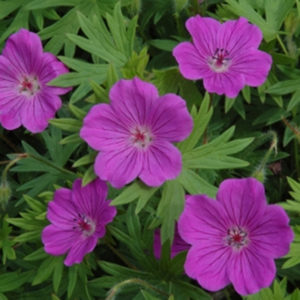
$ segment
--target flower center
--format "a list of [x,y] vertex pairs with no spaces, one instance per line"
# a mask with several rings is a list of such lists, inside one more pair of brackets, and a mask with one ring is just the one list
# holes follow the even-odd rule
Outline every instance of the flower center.
[[131,130],[130,131],[130,142],[136,147],[141,149],[145,149],[149,147],[153,140],[153,136],[149,128],[142,126],[136,126]]
[[19,82],[17,89],[19,93],[28,97],[30,97],[36,94],[40,89],[40,84],[36,76],[28,76],[24,75]]
[[240,228],[239,226],[233,226],[227,230],[227,234],[224,240],[226,245],[230,246],[235,250],[239,250],[243,248],[244,246],[248,245],[249,241],[248,233],[247,232],[244,228]]
[[88,217],[83,214],[78,214],[78,217],[73,219],[74,223],[75,221],[75,226],[72,227],[74,228],[72,229],[81,231],[84,236],[91,236],[95,231],[96,227],[95,222]]
[[231,63],[231,60],[229,56],[229,52],[225,49],[223,48],[217,48],[212,57],[210,57],[208,62],[212,70],[218,73],[226,72],[228,69]]

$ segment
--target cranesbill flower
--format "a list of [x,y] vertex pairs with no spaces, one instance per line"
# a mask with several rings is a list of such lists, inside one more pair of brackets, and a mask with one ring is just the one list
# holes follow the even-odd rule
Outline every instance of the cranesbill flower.
[[101,179],[109,181],[113,187],[119,188],[132,181],[137,177],[150,186],[160,186],[165,180],[173,179],[179,175],[182,167],[181,152],[170,142],[180,142],[190,134],[193,124],[192,119],[188,112],[185,101],[180,97],[174,94],[169,94],[159,97],[158,92],[155,86],[136,78],[132,80],[120,80],[111,88],[109,96],[112,104],[100,104],[93,106],[84,119],[83,127],[80,132],[80,136],[94,149],[100,151],[95,162],[95,172]]
[[[178,232],[178,228],[176,223],[175,229],[173,242],[171,246],[171,258],[175,257],[178,254],[183,251],[185,251],[189,249],[190,247],[190,245],[185,242],[180,236]],[[154,255],[158,260],[161,256],[161,249],[162,247],[161,242],[161,238],[160,231],[161,230],[157,229],[154,234],[154,238],[153,249]]]
[[242,88],[246,85],[254,87],[260,86],[265,81],[272,64],[272,59],[270,55],[257,49],[262,39],[262,31],[256,26],[248,23],[247,19],[241,17],[237,20],[228,21],[222,24],[211,18],[205,18],[198,16],[187,19],[186,27],[192,37],[193,42],[185,42],[181,43],[174,48],[173,53],[179,65],[179,70],[184,77],[192,80],[203,79],[203,83],[206,90],[211,93],[224,94],[231,98],[236,97]]
[[80,263],[83,259],[84,255],[92,251],[95,247],[99,238],[105,236],[105,226],[112,221],[116,214],[116,208],[108,205],[111,202],[106,200],[108,188],[104,182],[98,179],[83,187],[81,185],[81,180],[77,179],[73,184],[72,190],[65,188],[58,189],[55,193],[53,201],[49,202],[47,216],[48,220],[52,223],[45,228],[42,233],[42,241],[46,252],[52,255],[60,255],[68,253],[64,262],[68,267],[75,263]]
[[61,106],[62,102],[58,95],[65,94],[70,89],[47,86],[47,83],[61,74],[68,72],[67,68],[60,62],[56,58],[52,53],[43,53],[42,43],[38,35],[25,29],[21,29],[16,33],[10,36],[7,41],[0,58],[0,123],[5,129],[12,130],[22,126],[34,133],[43,131],[48,126],[48,120],[54,117],[55,113]]
[[289,246],[293,239],[293,233],[288,224],[289,218],[281,206],[267,204],[263,185],[253,177],[244,179],[230,179],[222,182],[217,195],[217,200],[211,199],[204,195],[187,196],[184,210],[178,222],[178,229],[182,238],[192,246],[188,252],[184,267],[187,275],[197,280],[202,287],[211,291],[216,291],[223,288],[231,282],[238,293],[244,295],[258,292],[261,288],[268,287],[273,281],[276,271],[274,259],[283,256],[289,252]]

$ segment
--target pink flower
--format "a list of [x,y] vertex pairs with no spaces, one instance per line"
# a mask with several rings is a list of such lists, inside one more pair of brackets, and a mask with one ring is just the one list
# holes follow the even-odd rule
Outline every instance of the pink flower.
[[51,224],[44,228],[42,235],[42,240],[46,252],[52,255],[60,255],[68,253],[64,262],[68,267],[75,263],[80,263],[83,259],[84,255],[92,251],[95,247],[99,238],[105,236],[105,226],[112,221],[116,214],[116,208],[108,205],[111,202],[106,200],[108,187],[104,182],[98,179],[89,184],[81,188],[81,180],[77,179],[73,184],[72,190],[65,188],[58,189],[55,193],[53,201],[49,202],[47,217]]
[[236,97],[242,88],[246,85],[254,87],[260,86],[265,81],[272,64],[272,59],[270,55],[259,50],[258,47],[262,39],[262,32],[257,26],[249,24],[247,19],[241,17],[237,20],[233,21],[228,21],[222,24],[211,18],[203,18],[199,16],[195,16],[188,19],[186,23],[186,27],[191,35],[194,43],[186,42],[181,43],[174,48],[173,53],[179,65],[180,71],[185,78],[193,80],[203,79],[204,86],[207,91],[212,93],[223,94],[231,98]]
[[93,106],[85,118],[83,126],[79,135],[94,149],[100,151],[95,162],[95,172],[101,179],[109,181],[113,187],[119,188],[132,181],[138,177],[149,186],[160,186],[165,180],[173,179],[179,175],[182,167],[181,152],[170,142],[179,142],[186,138],[191,132],[193,125],[192,119],[187,110],[185,101],[180,97],[174,94],[169,94],[159,97],[158,92],[154,85],[143,81],[138,78],[131,80],[120,80],[111,88],[109,96],[112,104],[100,104]]
[[[178,232],[178,228],[176,223],[175,229],[174,238],[173,242],[171,246],[171,258],[175,257],[178,254],[183,251],[185,251],[189,249],[190,247],[190,245],[185,242],[180,236]],[[162,249],[161,242],[161,238],[160,231],[158,228],[156,231],[155,229],[154,238],[153,248],[154,256],[158,259],[160,259],[161,255],[161,247]]]
[[197,280],[202,287],[211,291],[216,291],[223,288],[231,282],[238,293],[242,295],[246,295],[258,292],[261,288],[268,287],[273,281],[276,271],[274,259],[283,256],[289,252],[289,246],[293,239],[293,232],[288,225],[289,219],[286,213],[280,206],[267,204],[263,185],[253,177],[244,179],[230,179],[222,182],[217,195],[217,201],[209,198],[205,195],[188,196],[186,202],[184,210],[178,222],[178,229],[181,236],[184,240],[192,245],[188,253],[184,267],[187,275]]
[[34,133],[43,131],[48,126],[48,120],[54,117],[55,113],[61,106],[61,101],[58,95],[65,94],[70,89],[47,86],[47,83],[61,74],[68,72],[67,68],[60,62],[56,58],[52,53],[43,53],[42,44],[38,35],[25,29],[21,29],[16,33],[10,36],[7,41],[0,59],[0,122],[3,127],[10,130],[16,129],[22,125],[27,129]]

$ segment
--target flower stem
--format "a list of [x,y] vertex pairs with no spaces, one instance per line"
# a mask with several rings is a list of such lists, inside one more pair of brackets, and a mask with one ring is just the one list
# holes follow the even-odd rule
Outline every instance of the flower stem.
[[251,177],[254,177],[260,180],[261,174],[262,174],[267,163],[271,154],[273,151],[274,150],[277,155],[277,148],[278,140],[277,135],[275,131],[271,131],[267,134],[272,138],[271,144],[268,150],[265,154],[257,169],[252,173]]
[[18,152],[18,150],[16,146],[7,138],[3,135],[1,133],[0,135],[0,139],[1,139],[12,149],[16,152]]
[[7,175],[8,172],[11,167],[17,162],[21,159],[25,158],[24,155],[20,154],[19,154],[16,158],[10,161],[8,161],[8,163],[4,169],[2,173],[1,180],[1,182],[6,181]]
[[135,266],[128,261],[121,253],[117,250],[106,240],[105,241],[106,245],[110,248],[110,250],[124,262],[128,267],[132,269],[137,270],[136,266]]
[[164,296],[169,297],[169,295],[163,291],[157,288],[145,281],[138,278],[132,278],[123,281],[115,285],[110,291],[108,295],[105,300],[113,300],[114,298],[121,289],[125,286],[131,284],[135,284],[140,285],[144,287],[152,290],[159,294],[163,295]]
[[65,173],[72,176],[75,180],[77,177],[77,175],[75,173],[61,167],[56,165],[45,159],[39,156],[33,155],[35,154],[27,153],[23,153],[26,154],[28,158],[32,158],[38,161],[55,169],[62,173]]
[[289,54],[281,38],[279,34],[277,34],[276,37],[285,55],[289,56]]

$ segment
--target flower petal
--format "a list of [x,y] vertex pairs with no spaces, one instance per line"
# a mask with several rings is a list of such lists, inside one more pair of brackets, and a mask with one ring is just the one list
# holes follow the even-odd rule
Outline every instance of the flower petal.
[[212,75],[212,72],[209,66],[206,58],[199,54],[199,52],[192,43],[188,42],[183,42],[176,46],[173,50],[173,55],[176,59],[179,65],[179,69],[181,74],[187,79],[194,80],[201,79]]
[[294,235],[292,230],[288,225],[289,219],[286,213],[282,207],[275,205],[269,205],[265,210],[264,217],[262,218],[260,223],[256,224],[256,228],[252,228],[251,233],[250,240],[255,252],[262,256],[273,258],[278,258],[285,255],[289,252],[291,242],[293,241]]
[[38,69],[41,62],[41,57],[43,53],[42,44],[40,39],[38,35],[25,29],[20,29],[16,34],[11,35],[7,41],[2,53],[2,55],[6,57],[19,73],[27,74],[31,74],[37,69]]
[[174,94],[166,94],[158,99],[154,104],[153,109],[149,115],[148,120],[149,123],[152,124],[151,128],[154,135],[157,138],[172,142],[178,142],[183,140],[188,137],[192,130],[193,126],[193,120],[188,111],[186,106],[186,102],[180,97]]
[[72,194],[71,190],[65,188],[61,188],[56,190],[54,194],[54,198],[52,202],[51,200],[48,205],[47,219],[53,224],[57,227],[66,230],[72,230],[73,224],[73,220],[77,215],[76,208],[71,200]]
[[259,86],[264,83],[267,77],[272,64],[272,58],[269,54],[259,50],[254,49],[250,49],[243,52],[239,52],[234,58],[230,67],[230,71],[238,73],[243,74],[245,80],[245,84],[255,87]]
[[261,289],[270,286],[275,276],[276,272],[276,268],[273,259],[266,257],[261,256],[248,248],[241,251],[233,254],[228,265],[228,274],[231,281],[233,285],[235,290],[241,295],[247,295],[252,294],[257,292]]
[[225,180],[220,184],[219,190],[217,194],[217,200],[222,203],[229,217],[232,224],[236,225],[245,226],[251,230],[259,221],[264,213],[267,206],[264,188],[263,184],[257,180],[253,178],[247,178],[243,179],[231,179]]
[[100,152],[97,156],[95,163],[95,172],[102,180],[106,180],[110,182],[113,187],[117,188],[121,188],[126,184],[134,180],[139,174],[141,170],[142,166],[142,158],[141,160],[142,153],[133,147],[124,147],[120,149],[114,150],[107,152]]
[[1,106],[0,115],[0,122],[3,127],[9,130],[13,130],[21,126],[21,119],[19,113],[20,110],[24,102],[24,101],[23,97],[17,96],[14,98],[8,98],[4,100],[7,100],[6,103]]
[[206,77],[203,79],[203,83],[206,90],[211,93],[216,93],[219,95],[223,95],[224,93],[227,97],[231,98],[235,98],[244,86],[245,84],[245,80],[242,74],[229,70],[229,71],[221,73],[215,73],[211,76],[210,77]]
[[[64,74],[69,72],[68,68],[61,62],[51,53],[45,52],[47,53],[43,53],[42,59],[39,68],[36,72],[39,76],[39,78],[40,82],[44,85],[60,75]],[[50,89],[52,94],[61,95],[66,93],[70,91],[72,88],[64,88],[52,86],[47,86],[48,89]],[[46,86],[42,87],[45,88]]]
[[184,267],[186,274],[190,277],[197,280],[199,284],[204,288],[210,291],[216,291],[223,288],[230,283],[227,273],[227,267],[228,261],[230,257],[231,252],[228,247],[221,244],[215,244],[209,241],[206,241],[191,247],[192,248],[188,251]]
[[117,113],[118,117],[126,119],[129,126],[138,124],[145,125],[145,121],[148,114],[151,109],[153,101],[154,101],[159,97],[156,87],[152,84],[143,81],[136,77],[131,80],[119,80],[111,89],[109,95],[111,101],[111,105]]
[[93,149],[101,151],[112,151],[120,147],[124,147],[126,140],[129,139],[129,131],[126,125],[126,120],[122,121],[122,116],[117,115],[111,106],[107,104],[100,104],[93,106],[84,119],[83,126],[80,132],[80,137],[86,141]]
[[94,236],[89,236],[91,237],[77,239],[77,241],[72,245],[68,254],[64,262],[65,266],[70,266],[74,264],[75,263],[81,263],[83,259],[84,256],[88,253],[92,252],[93,250],[96,246],[98,239]]
[[42,232],[42,241],[44,245],[45,252],[46,252],[52,255],[61,255],[67,252],[72,245],[79,237],[79,235],[75,232],[77,231],[69,230],[63,230],[59,228],[54,225],[47,225]]
[[237,20],[231,20],[226,22],[222,24],[218,32],[217,38],[218,48],[222,48],[228,51],[230,56],[233,57],[241,51],[246,50],[248,51],[249,48],[255,48],[257,49],[262,40],[263,36],[261,30],[255,25],[250,24],[247,19],[241,17]]
[[208,17],[204,18],[198,15],[188,19],[186,23],[186,27],[193,39],[193,42],[199,53],[202,57],[206,59],[214,55],[216,48],[216,39],[217,33],[221,26],[219,22],[213,19]]
[[105,226],[107,222],[111,222],[113,218],[116,213],[115,207],[109,206],[109,201],[106,200],[108,189],[107,185],[103,180],[97,179],[93,181],[86,186],[82,187],[82,179],[78,179],[74,181],[72,188],[72,200],[74,204],[80,212],[92,218],[96,223],[96,224],[100,223]]
[[143,159],[143,167],[139,176],[141,180],[145,183],[150,186],[160,186],[164,181],[174,179],[180,174],[182,167],[182,160],[180,151],[174,146],[170,143],[166,141],[162,140],[157,140],[145,151]]
[[192,196],[186,196],[186,200],[184,210],[180,217],[178,221],[178,230],[181,237],[188,243],[194,245],[200,244],[204,241],[222,241],[226,233],[228,223],[227,218],[227,214],[223,208],[218,201],[211,199],[205,195],[194,195]]
[[31,99],[27,99],[19,113],[22,120],[22,124],[23,124],[25,128],[34,133],[42,132],[48,125],[48,121],[54,117],[57,109],[61,106],[62,103],[59,97],[55,95],[50,95],[43,92],[38,94]]

